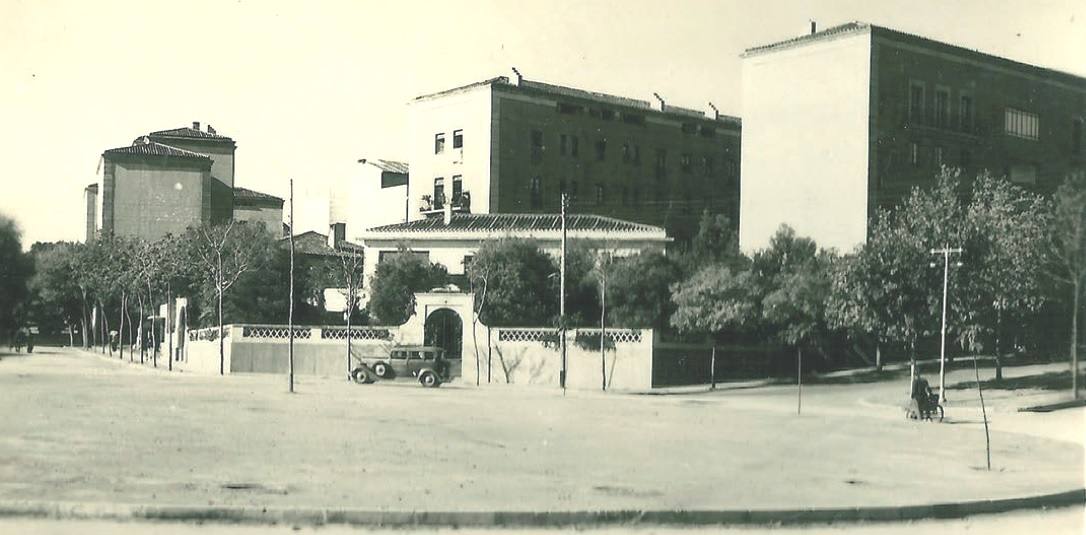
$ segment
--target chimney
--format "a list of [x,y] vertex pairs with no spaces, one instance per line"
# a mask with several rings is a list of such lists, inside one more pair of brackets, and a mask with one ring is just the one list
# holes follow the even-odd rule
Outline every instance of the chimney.
[[513,72],[516,74],[517,84],[519,86],[521,86],[523,81],[523,77],[519,70],[515,67],[512,67]]
[[711,102],[707,103],[713,111],[714,113],[714,120],[719,120],[720,116],[720,114],[718,108]]
[[199,131],[200,129],[200,122],[196,121],[195,120],[192,124],[192,129]]
[[329,226],[328,242],[328,247],[335,249],[345,240],[345,223],[341,222],[333,223]]
[[208,124],[207,127],[207,132],[210,134],[216,134],[216,132],[212,125]]
[[448,226],[451,222],[452,216],[452,206],[451,202],[445,202],[443,209],[443,214],[444,224]]
[[817,25],[816,21],[812,20],[810,20],[810,34],[815,34],[817,30]]
[[655,92],[653,94],[654,96],[659,102],[660,107],[660,111],[666,111],[666,104],[665,100],[657,93]]

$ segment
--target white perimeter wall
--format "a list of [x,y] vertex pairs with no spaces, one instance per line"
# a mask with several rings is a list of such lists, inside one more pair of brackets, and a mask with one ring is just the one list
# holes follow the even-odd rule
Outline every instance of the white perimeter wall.
[[866,239],[868,188],[870,67],[870,33],[863,33],[770,53],[748,57],[743,60],[743,142],[741,178],[740,245],[746,253],[766,246],[782,222],[791,225],[799,235],[811,237],[821,246],[847,251]]
[[[471,212],[476,213],[489,213],[489,202],[491,159],[491,142],[492,92],[489,86],[479,86],[457,93],[424,101],[412,102],[409,108],[409,160],[410,168],[408,213],[411,220],[423,218],[418,211],[420,196],[433,193],[433,182],[436,177],[445,177],[445,195],[451,196],[453,175],[463,176],[463,188],[471,195]],[[445,151],[441,154],[434,154],[434,138],[437,133],[445,133]],[[462,129],[464,134],[464,146],[460,149],[452,149],[453,130]]]

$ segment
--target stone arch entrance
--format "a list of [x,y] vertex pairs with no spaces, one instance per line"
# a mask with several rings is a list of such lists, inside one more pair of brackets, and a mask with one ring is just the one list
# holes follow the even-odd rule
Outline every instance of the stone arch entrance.
[[445,349],[447,358],[458,359],[462,358],[463,338],[463,321],[457,312],[449,308],[438,308],[429,314],[426,320],[424,330],[424,345],[435,346]]

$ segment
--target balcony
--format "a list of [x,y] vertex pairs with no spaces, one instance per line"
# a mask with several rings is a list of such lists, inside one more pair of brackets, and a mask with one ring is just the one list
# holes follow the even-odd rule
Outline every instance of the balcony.
[[436,196],[430,195],[423,195],[420,199],[419,212],[424,215],[435,215],[443,212],[448,203],[452,212],[470,213],[470,194],[467,190],[459,193],[454,193],[450,203],[446,195],[440,194]]

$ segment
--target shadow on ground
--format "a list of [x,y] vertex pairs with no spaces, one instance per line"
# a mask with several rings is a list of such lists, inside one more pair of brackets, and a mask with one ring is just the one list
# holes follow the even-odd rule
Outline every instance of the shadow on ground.
[[[1003,379],[998,381],[994,378],[980,382],[983,389],[1017,390],[1026,389],[1049,390],[1056,391],[1071,389],[1071,372],[1067,371],[1053,372]],[[977,381],[965,381],[950,385],[946,388],[954,390],[972,389],[977,387]]]

